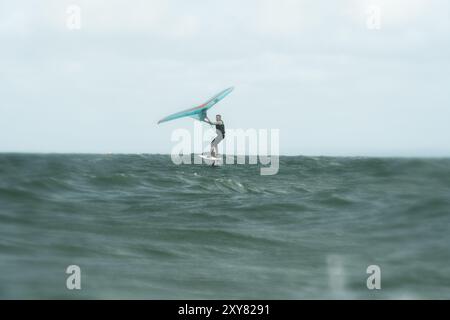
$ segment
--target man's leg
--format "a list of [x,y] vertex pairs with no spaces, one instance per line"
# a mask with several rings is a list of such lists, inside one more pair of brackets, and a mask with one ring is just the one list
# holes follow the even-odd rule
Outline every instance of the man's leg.
[[211,152],[210,150],[211,156],[213,156],[214,157],[216,153],[215,152],[215,146],[217,145],[215,145],[217,137],[211,142]]
[[223,140],[223,136],[220,132],[216,138],[215,138],[213,142],[214,148],[215,149],[214,156],[217,156],[219,152],[218,151],[218,144]]

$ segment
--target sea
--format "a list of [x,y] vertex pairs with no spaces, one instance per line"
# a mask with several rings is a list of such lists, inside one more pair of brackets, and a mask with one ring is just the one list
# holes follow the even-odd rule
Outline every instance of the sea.
[[2,153],[0,157],[0,299],[369,299],[450,299],[450,159],[280,156],[278,174],[261,176],[261,164],[225,164],[213,167],[206,164],[174,164],[169,155],[135,154],[38,154]]

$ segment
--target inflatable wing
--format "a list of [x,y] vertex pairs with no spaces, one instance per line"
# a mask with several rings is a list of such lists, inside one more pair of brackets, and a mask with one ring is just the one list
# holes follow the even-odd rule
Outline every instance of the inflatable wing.
[[180,118],[187,117],[191,117],[198,120],[202,121],[206,117],[206,113],[208,109],[209,109],[217,103],[228,95],[234,88],[230,87],[217,94],[213,97],[203,104],[196,107],[192,108],[172,114],[158,121],[158,124]]

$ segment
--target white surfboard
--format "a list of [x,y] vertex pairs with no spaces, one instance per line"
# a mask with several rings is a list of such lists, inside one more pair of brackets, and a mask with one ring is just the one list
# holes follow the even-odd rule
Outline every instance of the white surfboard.
[[211,161],[219,161],[223,159],[215,157],[214,157],[206,155],[199,155],[200,158]]

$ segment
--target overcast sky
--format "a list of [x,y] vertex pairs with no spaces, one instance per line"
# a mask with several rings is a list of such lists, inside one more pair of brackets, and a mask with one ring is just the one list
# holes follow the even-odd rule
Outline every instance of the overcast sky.
[[[184,119],[158,125],[157,121],[168,114],[197,105],[229,86],[235,86],[235,91],[212,109],[210,116],[220,111],[228,128],[280,129],[280,153],[294,155],[450,156],[450,2],[446,0],[343,0],[339,1],[297,0],[241,0],[203,1],[136,0],[36,1],[0,0],[0,151],[47,152],[84,152],[171,153],[171,132],[178,127],[193,130],[193,119]],[[67,27],[68,5],[78,5],[81,10],[81,30],[72,30]],[[381,10],[380,29],[370,23],[371,5]]]

